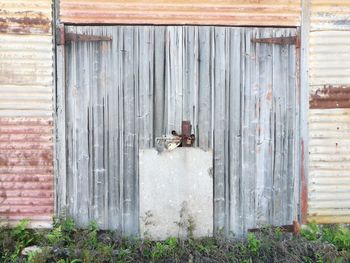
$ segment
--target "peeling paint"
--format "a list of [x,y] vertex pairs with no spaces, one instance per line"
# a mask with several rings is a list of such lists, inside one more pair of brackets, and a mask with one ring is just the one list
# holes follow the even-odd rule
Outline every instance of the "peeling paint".
[[[0,33],[17,34],[26,34],[47,35],[51,35],[51,20],[52,22],[51,15],[52,10],[51,7],[51,1],[47,0],[47,2],[41,2],[47,5],[38,7],[27,1],[19,0],[8,2],[0,5]],[[19,3],[21,6],[17,6]]]

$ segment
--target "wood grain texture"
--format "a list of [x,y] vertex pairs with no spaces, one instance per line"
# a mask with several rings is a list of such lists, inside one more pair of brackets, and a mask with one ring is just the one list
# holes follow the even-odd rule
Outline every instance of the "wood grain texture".
[[139,230],[138,221],[139,206],[138,193],[138,150],[154,147],[155,138],[161,135],[170,134],[173,129],[181,133],[181,120],[191,120],[196,138],[195,147],[214,150],[214,223],[216,231],[224,230],[226,234],[233,232],[238,235],[245,233],[247,229],[269,224],[279,225],[290,224],[297,216],[297,208],[299,204],[299,162],[295,159],[299,137],[298,99],[296,85],[295,46],[252,43],[251,38],[291,36],[296,34],[296,29],[274,29],[178,26],[146,27],[127,26],[75,27],[71,26],[66,28],[68,32],[72,32],[113,37],[112,41],[92,42],[74,42],[66,46],[66,86],[67,208],[81,226],[95,219],[102,228],[117,229],[126,234],[137,234]]
[[150,0],[146,1],[142,0],[88,0],[60,0],[60,14],[59,18],[61,22],[72,24],[126,24],[181,25],[212,25],[279,26],[299,26],[301,14],[301,0],[185,0]]

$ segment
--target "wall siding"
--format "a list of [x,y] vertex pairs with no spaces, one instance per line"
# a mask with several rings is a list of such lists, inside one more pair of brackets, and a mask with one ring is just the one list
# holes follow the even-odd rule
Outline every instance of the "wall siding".
[[257,1],[239,0],[178,0],[174,1],[166,0],[154,0],[146,1],[136,0],[132,1],[120,0],[105,0],[101,1],[93,0],[60,0],[60,22],[74,24],[156,24],[160,25],[169,24],[183,25],[181,24],[212,25],[242,25],[277,26],[300,26],[300,10],[301,0],[261,0]]
[[38,227],[49,227],[52,220],[54,199],[53,194],[53,146],[52,142],[53,124],[52,116],[53,112],[52,102],[53,82],[53,52],[51,23],[52,19],[52,1],[46,0],[33,1],[25,0],[5,1],[0,2],[0,139],[0,221],[14,223],[23,218],[31,218],[31,225]]
[[127,234],[138,234],[138,149],[146,149],[154,147],[155,138],[175,131],[181,132],[181,120],[191,120],[196,138],[195,146],[207,150],[214,149],[214,223],[216,230],[223,229],[228,233],[232,231],[240,235],[250,228],[267,224],[290,224],[299,215],[299,161],[297,153],[299,149],[299,118],[296,74],[295,45],[253,44],[252,38],[296,35],[296,29],[273,29],[179,26],[160,27],[106,26],[68,26],[66,32],[84,34],[110,36],[113,41],[87,42],[69,42],[66,46],[66,124],[65,131],[67,135],[66,146],[67,177],[63,181],[68,192],[58,192],[58,200],[65,200],[59,208],[61,212],[65,209],[74,217],[79,225],[85,225],[92,220],[96,220],[102,228],[118,229]]
[[310,139],[309,186],[309,205],[308,220],[320,223],[349,223],[350,217],[350,203],[347,198],[350,191],[350,185],[348,179],[347,170],[350,164],[349,159],[350,152],[347,146],[350,133],[348,125],[349,108],[350,66],[347,59],[350,55],[350,37],[349,2],[340,0],[331,2],[319,0],[311,0],[311,24],[309,57],[310,71],[309,75],[310,91],[310,109],[309,116],[310,126],[309,135]]

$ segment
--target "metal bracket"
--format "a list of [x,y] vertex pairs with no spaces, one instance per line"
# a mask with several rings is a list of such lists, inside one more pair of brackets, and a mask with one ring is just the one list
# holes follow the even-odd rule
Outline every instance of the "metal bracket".
[[57,27],[56,32],[56,41],[57,45],[64,45],[65,43],[65,31],[64,26],[65,25],[61,24]]
[[65,33],[65,43],[70,42],[87,41],[89,42],[94,41],[110,41],[113,39],[110,37],[104,36],[100,36],[83,34],[69,33]]
[[100,36],[84,34],[71,33],[65,32],[65,28],[64,25],[60,25],[57,29],[57,45],[64,45],[68,42],[73,42],[84,41],[88,42],[95,41],[111,41],[112,39],[112,37],[104,36]]
[[298,40],[297,36],[293,36],[289,37],[283,37],[265,38],[258,38],[252,39],[252,42],[255,43],[274,44],[279,45],[297,45]]
[[[278,228],[279,229],[283,232],[289,232],[294,234],[292,235],[299,235],[300,233],[301,227],[298,221],[293,221],[293,223],[294,224],[290,225],[274,226],[270,227],[274,230]],[[255,228],[251,229],[248,229],[248,232],[261,232],[265,229],[263,228]]]

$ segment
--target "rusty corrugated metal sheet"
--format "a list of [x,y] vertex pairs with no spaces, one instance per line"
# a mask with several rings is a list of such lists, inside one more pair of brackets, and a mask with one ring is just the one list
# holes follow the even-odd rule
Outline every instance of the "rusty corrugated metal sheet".
[[311,7],[310,58],[309,62],[310,66],[310,133],[310,150],[309,202],[309,209],[308,220],[320,223],[350,223],[350,147],[350,71],[350,21],[349,17],[350,9],[350,2],[342,0],[327,1],[323,0],[311,0]]
[[0,3],[0,32],[19,34],[50,34],[51,30],[52,5],[52,1],[44,0],[2,0]]
[[0,218],[9,220],[10,222],[25,218],[32,218],[32,223],[36,226],[49,226],[53,213],[53,177],[52,179],[53,168],[52,121],[51,119],[35,118],[21,118],[23,117],[12,118],[0,117]]
[[130,1],[124,0],[105,0],[101,1],[95,0],[60,0],[60,19],[62,23],[85,24],[95,24],[99,23],[108,24],[188,24],[211,25],[242,25],[281,26],[296,26],[300,25],[300,0],[192,0],[149,0],[151,1],[137,0]]
[[326,86],[326,85],[322,88],[320,88],[313,92],[312,92],[310,100],[310,108],[313,109],[323,109],[346,108],[350,108],[350,86],[331,86],[333,85]]
[[27,0],[5,0],[0,3],[0,150],[0,215],[1,221],[5,220],[10,223],[14,223],[23,218],[31,218],[31,226],[50,227],[53,213],[53,147],[52,143],[53,137],[52,111],[53,85],[53,51],[51,23],[52,1],[48,0],[31,1]]

